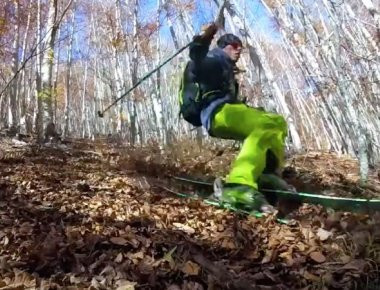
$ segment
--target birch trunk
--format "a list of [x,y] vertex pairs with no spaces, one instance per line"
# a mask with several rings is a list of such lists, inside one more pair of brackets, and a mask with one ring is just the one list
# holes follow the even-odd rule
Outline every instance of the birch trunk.
[[[165,106],[164,101],[161,94],[161,70],[158,70],[156,74],[156,91],[157,101],[159,105],[160,109],[159,114],[160,126],[157,126],[158,138],[162,135],[162,141],[166,144],[170,143],[167,137],[166,114]],[[157,14],[156,23],[157,29],[156,56],[157,61],[156,62],[156,66],[159,66],[161,62],[161,51],[160,34],[160,30],[161,24],[160,17],[162,6],[161,0],[157,0]],[[157,116],[154,117],[157,119]]]
[[42,99],[43,109],[42,107],[43,119],[43,123],[46,124],[49,122],[53,122],[54,120],[52,105],[52,97],[53,93],[52,86],[52,74],[54,62],[54,45],[57,29],[58,27],[57,18],[58,0],[49,0],[49,7],[47,24],[46,31],[47,29],[46,36],[44,43],[44,50],[42,63],[41,70],[41,91],[39,91],[39,98]]
[[83,86],[83,90],[81,98],[81,137],[84,138],[89,137],[91,134],[89,130],[89,124],[88,111],[86,103],[87,86],[88,68],[88,62],[89,61],[85,60],[84,69]]
[[75,13],[76,1],[74,0],[73,4],[72,15],[69,32],[69,42],[67,50],[67,55],[66,78],[66,87],[65,104],[64,119],[63,136],[66,137],[69,135],[70,130],[69,126],[70,122],[71,100],[71,80],[72,62],[73,44],[75,24]]
[[[27,134],[32,133],[26,128],[28,127],[27,122],[28,116],[27,108],[30,104],[31,100],[30,99],[30,92],[32,88],[28,85],[32,82],[27,82],[27,74],[28,70],[24,67],[25,68],[21,71],[20,78],[20,85],[18,90],[19,100],[19,105],[20,127],[20,133]],[[28,45],[29,31],[31,19],[31,11],[30,7],[31,5],[31,1],[29,1],[28,6],[28,12],[27,21],[23,38],[22,42],[21,55],[20,57],[23,64],[26,60],[26,50]]]
[[[53,85],[53,92],[55,92],[53,96],[53,101],[54,99],[53,106],[53,112],[54,120],[57,120],[57,113],[58,105],[57,94],[56,94],[58,87],[60,62],[60,57],[61,51],[60,46],[58,43],[57,54],[57,62],[55,67],[55,71]],[[58,41],[60,41],[61,30],[62,29],[58,28],[57,37]]]
[[35,123],[38,142],[42,142],[43,138],[44,138],[43,133],[43,107],[42,98],[40,94],[42,90],[41,69],[41,0],[38,0],[37,5],[37,27],[36,31],[37,35],[36,37],[37,41],[36,48],[36,68],[35,70],[36,74],[35,78],[36,82],[36,90],[37,110],[36,119]]
[[[20,37],[19,20],[20,22],[19,11],[20,9],[18,0],[14,0],[15,15],[16,17],[14,29],[15,33],[15,37],[13,41],[12,71],[15,76],[18,72],[19,62],[19,41]],[[9,107],[10,111],[8,123],[10,124],[10,126],[15,128],[19,124],[19,120],[17,112],[18,110],[17,106],[18,100],[18,76],[16,76],[13,81],[11,88]]]
[[[133,5],[133,49],[132,56],[131,75],[132,85],[136,84],[138,80],[138,36],[138,4],[137,0],[132,0],[131,2]],[[136,145],[137,137],[137,132],[138,128],[136,123],[137,121],[137,110],[136,105],[135,94],[133,94],[133,98],[129,103],[129,107],[131,111],[130,126],[130,134],[131,138],[130,141],[132,146]]]
[[[121,12],[121,5],[120,0],[116,0],[116,11],[115,9],[116,27],[115,44],[113,47],[113,53],[115,65],[114,68],[114,75],[116,90],[116,100],[123,94],[124,85],[123,85],[121,57],[120,58],[119,48],[122,44],[122,38],[124,34],[122,29]],[[124,126],[123,121],[124,123],[123,103],[122,99],[116,106],[117,113],[116,128],[118,134],[122,134]]]

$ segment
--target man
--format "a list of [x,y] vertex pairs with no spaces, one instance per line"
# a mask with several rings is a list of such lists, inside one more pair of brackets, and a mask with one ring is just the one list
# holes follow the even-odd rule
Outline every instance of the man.
[[[216,48],[209,50],[210,43],[217,31],[217,26],[211,23],[202,34],[195,36],[190,46],[190,60],[185,70],[182,86],[182,97],[192,98],[199,101],[200,106],[200,122],[207,130],[211,136],[228,139],[244,140],[241,150],[233,164],[230,172],[226,178],[226,183],[223,187],[222,200],[238,206],[242,205],[250,209],[265,212],[273,212],[274,210],[263,194],[258,191],[258,181],[264,170],[273,172],[284,164],[284,143],[287,133],[287,124],[282,116],[250,107],[238,100],[238,84],[235,78],[237,70],[236,63],[239,59],[242,49],[242,42],[238,37],[232,34],[225,34],[218,39]],[[271,166],[267,166],[267,160],[271,160]],[[281,178],[277,178],[280,183],[284,183]]]

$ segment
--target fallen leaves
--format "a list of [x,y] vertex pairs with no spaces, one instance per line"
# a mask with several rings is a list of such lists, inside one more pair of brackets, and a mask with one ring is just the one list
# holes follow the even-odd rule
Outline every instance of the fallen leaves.
[[182,272],[190,276],[197,276],[199,274],[200,270],[200,266],[197,264],[191,261],[187,261],[183,266],[181,269]]
[[134,290],[137,284],[136,282],[132,282],[127,280],[122,279],[117,281],[116,280],[115,286],[117,287],[116,290]]
[[368,262],[362,259],[356,259],[344,265],[341,269],[342,270],[354,270],[361,273],[364,272],[368,265]]
[[185,232],[189,234],[194,234],[195,232],[195,230],[191,227],[187,225],[179,223],[173,223],[173,227],[174,226],[180,230]]
[[321,241],[325,241],[329,239],[332,235],[332,233],[321,228],[319,228],[317,232],[317,235]]
[[320,263],[324,263],[326,261],[326,257],[322,254],[324,253],[318,252],[311,252],[309,255],[311,259],[315,262]]
[[124,246],[130,243],[125,239],[121,237],[112,237],[111,239],[110,237],[110,242],[117,245]]
[[[298,213],[300,220],[292,225],[280,225],[272,218],[257,219],[252,217],[243,217],[234,213],[208,206],[200,201],[181,199],[166,194],[156,188],[149,175],[156,174],[165,182],[164,171],[185,167],[178,160],[172,162],[178,164],[170,168],[170,159],[140,154],[145,157],[133,165],[138,167],[138,171],[120,171],[115,163],[112,167],[100,162],[94,154],[65,153],[65,162],[50,162],[58,152],[43,152],[38,156],[26,158],[22,166],[15,164],[0,165],[5,180],[0,182],[0,287],[38,288],[68,288],[115,289],[126,290],[138,288],[197,289],[222,289],[228,279],[236,288],[247,289],[254,287],[300,288],[323,281],[325,287],[348,288],[365,276],[375,277],[371,270],[380,262],[378,255],[379,243],[378,223],[369,217],[349,213],[329,214],[320,208],[306,205]],[[203,162],[203,167],[209,168],[209,164]],[[188,166],[193,162],[189,157]]]
[[271,250],[267,250],[266,249],[265,254],[261,262],[263,264],[271,262],[273,260],[273,256],[275,252],[274,250],[270,249]]

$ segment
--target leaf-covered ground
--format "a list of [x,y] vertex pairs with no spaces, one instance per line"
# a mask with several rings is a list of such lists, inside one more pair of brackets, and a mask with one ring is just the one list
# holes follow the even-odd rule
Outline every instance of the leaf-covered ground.
[[[143,149],[112,148],[107,145],[75,142],[65,149],[24,146],[18,149],[2,143],[0,167],[0,289],[239,289],[379,289],[380,243],[380,215],[375,213],[369,215],[327,211],[317,206],[305,205],[296,212],[296,221],[291,225],[278,224],[273,217],[256,219],[206,205],[197,200],[181,199],[162,189],[162,184],[175,189],[184,188],[170,181],[170,175],[189,175],[208,179],[212,175],[225,174],[236,151],[228,149],[222,151],[213,149],[197,152],[192,145],[171,147],[164,154],[154,146]],[[301,190],[345,196],[379,197],[379,178],[375,169],[366,188],[358,186],[357,165],[353,160],[325,153],[309,153],[290,157],[285,172],[287,179]]]

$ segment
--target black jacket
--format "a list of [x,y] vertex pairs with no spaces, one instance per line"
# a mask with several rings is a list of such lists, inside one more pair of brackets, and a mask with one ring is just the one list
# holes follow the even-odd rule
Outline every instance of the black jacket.
[[190,87],[194,84],[198,84],[200,89],[200,96],[204,106],[207,106],[217,98],[227,97],[228,102],[236,102],[238,94],[238,84],[234,76],[234,72],[235,64],[223,50],[219,47],[215,48],[210,51],[208,46],[193,42],[190,46],[190,60],[185,71],[185,81],[184,85]]

